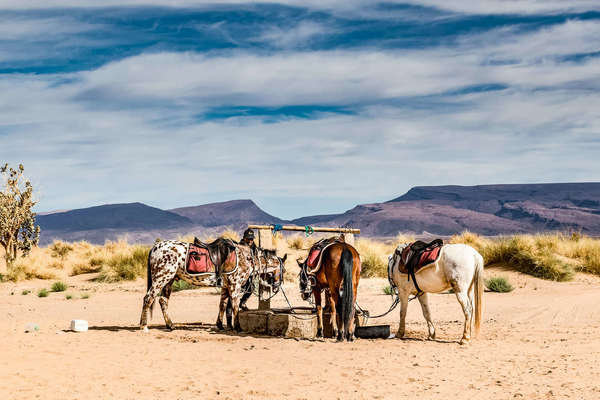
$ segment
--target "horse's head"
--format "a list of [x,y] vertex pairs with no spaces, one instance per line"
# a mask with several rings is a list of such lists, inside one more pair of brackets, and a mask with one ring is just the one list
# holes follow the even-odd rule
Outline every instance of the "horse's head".
[[308,300],[312,292],[312,287],[314,284],[314,277],[308,274],[307,267],[308,269],[306,260],[301,262],[301,259],[296,259],[297,262],[300,268],[299,280],[299,284],[302,300]]
[[258,250],[258,256],[262,267],[260,273],[260,281],[272,288],[273,292],[277,292],[283,283],[285,268],[285,262],[287,259],[287,254],[279,258],[274,250],[258,249]]

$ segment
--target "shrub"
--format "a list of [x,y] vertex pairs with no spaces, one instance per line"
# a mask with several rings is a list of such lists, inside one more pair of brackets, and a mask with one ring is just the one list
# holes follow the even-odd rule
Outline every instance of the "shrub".
[[196,286],[191,284],[186,281],[182,280],[178,280],[173,283],[172,288],[173,291],[176,292],[184,290],[189,290],[198,288]]
[[74,297],[70,294],[66,294],[65,298],[68,300],[72,299]]
[[510,292],[515,288],[511,285],[506,278],[502,277],[494,277],[485,281],[485,284],[488,289],[493,292],[503,293]]
[[102,260],[97,258],[93,258],[87,263],[80,263],[74,265],[71,272],[71,276],[79,275],[82,274],[99,272],[102,267]]
[[40,289],[37,294],[38,297],[47,297],[49,294],[48,290],[44,288],[42,289]]
[[100,274],[96,280],[103,282],[116,282],[124,280],[133,280],[140,276],[144,276],[146,272],[148,254],[149,250],[146,246],[134,245],[128,247],[125,251],[114,254],[108,257],[102,267]]
[[87,293],[85,293],[81,295],[81,299],[87,299],[91,296]]
[[54,292],[61,292],[65,291],[68,287],[67,284],[61,281],[57,281],[52,284],[51,289]]
[[393,290],[391,286],[389,285],[386,286],[382,288],[383,293],[387,295],[391,295],[393,294]]
[[31,291],[26,289],[22,291],[21,294],[24,295],[29,295],[27,294],[31,293]]
[[15,282],[23,280],[36,279],[55,279],[56,275],[52,272],[41,268],[36,268],[36,263],[28,262],[30,257],[26,257],[28,258],[18,260],[9,267],[6,279]]
[[287,239],[287,243],[289,248],[297,250],[301,250],[304,249],[305,242],[305,238],[303,236],[299,235],[293,235]]
[[361,257],[362,270],[360,274],[364,277],[387,277],[388,260],[388,256],[392,254],[394,250],[392,246],[379,242],[362,238],[356,241],[356,247]]
[[57,257],[63,259],[72,251],[73,251],[73,246],[70,245],[61,241],[54,241],[53,243],[49,248],[51,251],[51,256],[53,257]]

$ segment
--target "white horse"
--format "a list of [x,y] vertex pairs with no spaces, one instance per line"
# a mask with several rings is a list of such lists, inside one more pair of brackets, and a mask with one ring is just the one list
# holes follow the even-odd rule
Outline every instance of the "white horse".
[[[471,338],[471,329],[473,313],[475,317],[475,336],[479,334],[482,312],[483,280],[483,270],[484,262],[482,256],[470,246],[462,244],[447,244],[442,247],[438,258],[435,262],[423,267],[415,273],[417,284],[424,293],[418,297],[424,317],[428,324],[429,339],[435,339],[435,328],[431,319],[428,301],[428,293],[439,293],[452,288],[463,310],[465,317],[464,330],[460,344],[467,344]],[[388,273],[390,280],[397,288],[401,307],[399,328],[396,336],[401,339],[405,333],[405,320],[410,294],[417,295],[417,290],[412,279],[408,280],[408,275],[400,272],[399,267],[402,262],[401,252],[410,244],[401,244],[389,258]]]

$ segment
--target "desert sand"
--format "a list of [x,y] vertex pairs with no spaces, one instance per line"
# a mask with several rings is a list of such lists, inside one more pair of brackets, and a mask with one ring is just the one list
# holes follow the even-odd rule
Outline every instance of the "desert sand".
[[[169,308],[177,329],[171,332],[164,328],[160,307],[156,307],[150,331],[145,334],[137,329],[145,284],[143,280],[119,284],[101,284],[90,281],[90,274],[68,279],[73,299],[67,300],[64,293],[51,293],[46,299],[35,296],[38,288],[50,286],[48,280],[0,284],[0,336],[0,399],[194,399],[409,399],[600,399],[600,278],[580,273],[573,282],[561,283],[545,281],[514,272],[488,268],[486,276],[501,274],[508,277],[517,288],[509,294],[486,293],[482,335],[467,346],[458,345],[464,317],[453,294],[432,295],[430,301],[437,330],[437,341],[426,340],[426,327],[417,301],[409,305],[406,339],[358,340],[352,343],[337,343],[330,339],[314,341],[252,336],[214,330],[218,298],[215,289],[207,288],[173,293]],[[384,279],[363,279],[359,289],[359,303],[374,314],[386,310],[391,300],[381,290],[386,283]],[[86,319],[91,329],[84,333],[68,332],[70,319]],[[395,333],[399,317],[397,309],[383,319],[369,321],[374,324],[389,323]],[[297,285],[289,282],[285,287],[295,305],[307,305],[299,299]],[[30,323],[39,324],[39,331],[26,333],[25,326]],[[285,306],[280,294],[273,301],[273,306]],[[34,290],[29,295],[21,295],[24,289]]]

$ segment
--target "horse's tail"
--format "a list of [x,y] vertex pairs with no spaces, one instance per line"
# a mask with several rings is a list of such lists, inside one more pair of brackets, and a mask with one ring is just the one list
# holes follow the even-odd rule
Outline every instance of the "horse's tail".
[[[148,294],[152,286],[153,282],[151,270],[151,256],[153,249],[154,251],[154,246],[149,252],[148,256],[147,265],[147,292]],[[150,306],[150,317],[152,318],[153,316],[154,300],[153,300],[151,305]]]
[[475,271],[474,278],[475,316],[475,336],[479,335],[482,316],[482,308],[484,284],[483,279],[483,272],[484,262],[483,258],[480,254],[476,252],[475,257]]
[[354,305],[353,290],[353,256],[350,250],[345,245],[340,260],[340,266],[342,270],[343,282],[342,284],[343,294],[341,301],[342,304],[341,309],[341,315],[344,326],[346,326],[350,321]]

